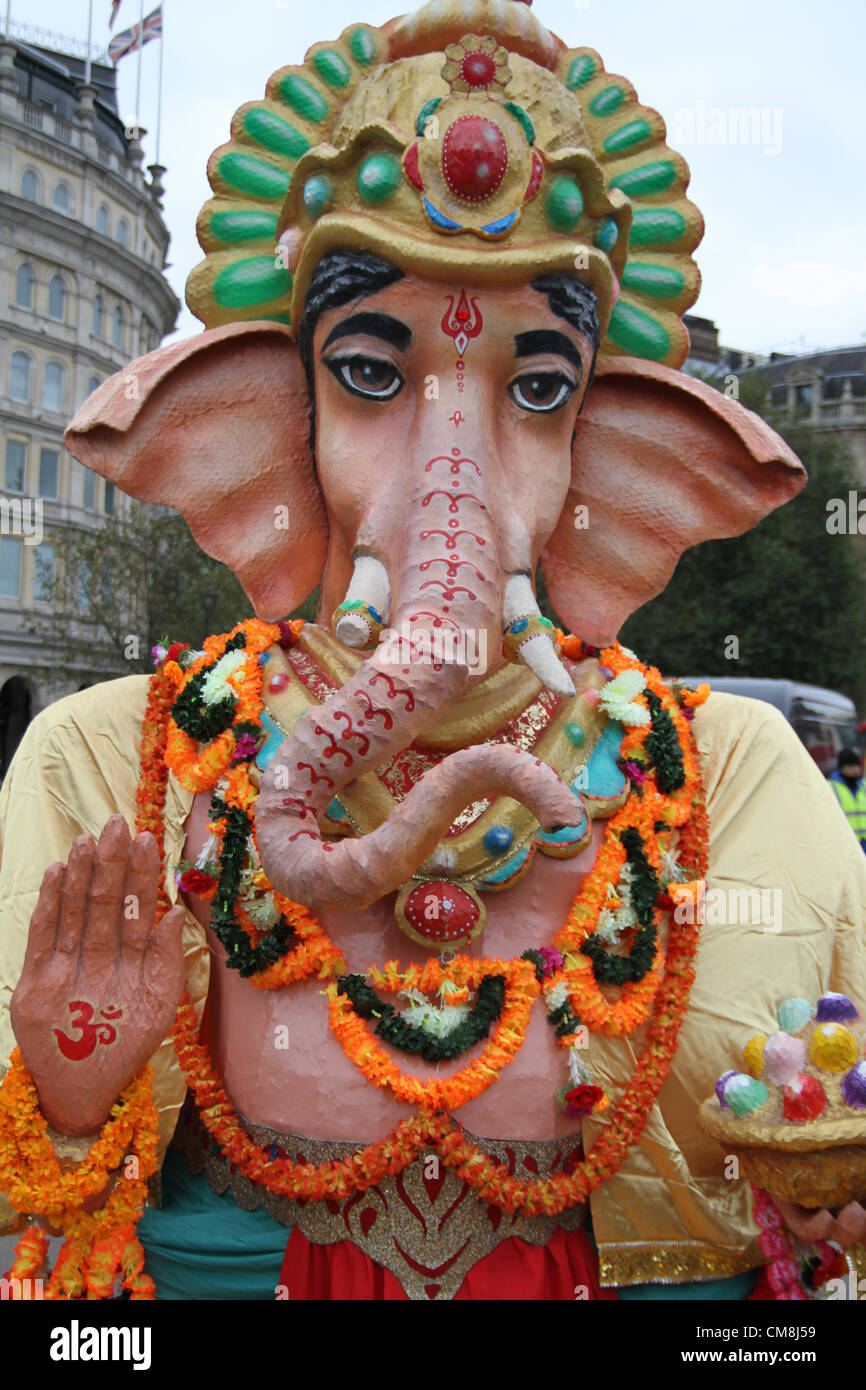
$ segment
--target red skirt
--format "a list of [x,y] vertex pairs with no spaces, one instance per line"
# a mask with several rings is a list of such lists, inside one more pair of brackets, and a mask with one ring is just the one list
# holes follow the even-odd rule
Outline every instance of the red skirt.
[[[617,1300],[616,1291],[599,1286],[597,1256],[584,1230],[567,1232],[559,1228],[545,1246],[534,1246],[515,1236],[505,1240],[470,1268],[454,1298],[484,1301],[532,1301]],[[407,1296],[396,1277],[347,1240],[327,1245],[312,1244],[296,1227],[289,1238],[280,1277],[290,1300],[345,1301],[378,1301],[407,1300]],[[424,1286],[429,1299],[435,1299],[440,1289],[432,1269],[430,1282]]]

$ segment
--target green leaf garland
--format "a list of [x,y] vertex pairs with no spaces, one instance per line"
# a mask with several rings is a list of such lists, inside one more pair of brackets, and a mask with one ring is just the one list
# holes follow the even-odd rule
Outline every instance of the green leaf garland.
[[501,1014],[505,997],[505,978],[498,975],[485,976],[478,987],[477,996],[471,1015],[445,1037],[438,1039],[417,1026],[407,1024],[393,1006],[383,1002],[361,974],[347,974],[337,981],[338,993],[348,996],[357,1014],[365,1020],[376,1018],[375,1035],[401,1051],[420,1056],[428,1062],[454,1060],[478,1042],[489,1036],[491,1026]]

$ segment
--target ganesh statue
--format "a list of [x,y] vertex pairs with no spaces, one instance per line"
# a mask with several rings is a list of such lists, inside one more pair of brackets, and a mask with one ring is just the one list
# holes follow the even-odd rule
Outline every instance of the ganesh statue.
[[[53,704],[30,725],[2,791],[0,1186],[8,1225],[21,1231],[13,1275],[44,1270],[55,1298],[509,1300],[749,1297],[767,1260],[766,1202],[796,1241],[823,1240],[843,1268],[863,1253],[866,1180],[827,1190],[807,1180],[778,1208],[755,1170],[732,1162],[752,1133],[701,1129],[698,1113],[727,1067],[718,1113],[755,1119],[764,1148],[783,1143],[755,1047],[744,1065],[731,1044],[768,1031],[780,999],[800,1029],[824,1027],[817,1001],[844,998],[820,1144],[866,1153],[866,1094],[860,1012],[866,1005],[866,863],[830,792],[783,718],[771,706],[673,682],[616,641],[625,618],[663,589],[686,547],[747,531],[805,485],[801,463],[762,419],[680,369],[689,351],[682,315],[697,297],[701,220],[661,118],[589,48],[569,48],[518,0],[436,0],[379,28],[359,22],[269,78],[264,96],[241,107],[207,169],[213,193],[197,223],[205,260],[191,273],[186,296],[205,331],[144,356],[89,397],[67,430],[69,452],[134,497],[180,510],[201,546],[238,575],[257,615],[193,651],[178,632],[150,675],[112,680]],[[316,622],[291,616],[318,589]],[[541,575],[559,628],[539,606]],[[66,1237],[47,1271],[49,1233]],[[738,899],[774,910],[737,914]]]

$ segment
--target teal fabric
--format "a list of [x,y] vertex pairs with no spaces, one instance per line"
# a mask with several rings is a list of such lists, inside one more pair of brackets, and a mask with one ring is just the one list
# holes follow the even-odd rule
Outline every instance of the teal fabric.
[[757,1278],[757,1270],[720,1280],[673,1285],[667,1284],[653,1284],[637,1285],[617,1290],[618,1296],[621,1301],[653,1301],[664,1300],[687,1301],[744,1301],[751,1292]]
[[289,1231],[262,1211],[243,1212],[227,1193],[220,1197],[213,1192],[204,1176],[190,1176],[181,1155],[169,1150],[162,1171],[162,1208],[146,1210],[137,1228],[146,1254],[145,1271],[154,1279],[158,1300],[203,1300],[274,1301]]

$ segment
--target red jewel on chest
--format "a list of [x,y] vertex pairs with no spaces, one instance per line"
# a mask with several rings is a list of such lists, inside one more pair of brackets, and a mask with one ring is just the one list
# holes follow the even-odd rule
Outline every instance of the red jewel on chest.
[[479,908],[473,898],[457,885],[447,882],[427,882],[418,885],[405,899],[403,911],[407,921],[414,931],[432,942],[445,944],[469,936],[479,919]]
[[463,116],[452,122],[445,133],[442,148],[442,171],[449,188],[456,196],[466,201],[478,202],[488,200],[501,187],[508,165],[508,152],[505,139],[498,125],[486,117],[474,116]]
[[268,683],[268,688],[271,693],[278,694],[287,688],[290,682],[289,676],[283,672],[272,676]]

